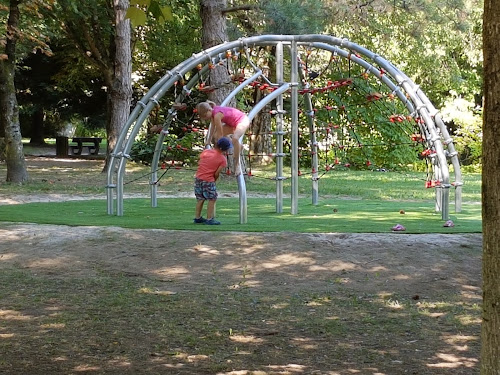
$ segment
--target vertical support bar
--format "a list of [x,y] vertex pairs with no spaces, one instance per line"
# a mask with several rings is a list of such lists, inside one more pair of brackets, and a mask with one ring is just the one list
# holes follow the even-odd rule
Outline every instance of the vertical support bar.
[[318,147],[316,133],[316,127],[314,119],[314,112],[310,93],[305,94],[305,102],[307,118],[309,126],[310,136],[310,146],[312,166],[312,204],[317,206],[318,202],[319,191],[318,174]]
[[298,64],[297,43],[294,39],[291,44],[291,86],[292,84],[291,93],[291,172],[292,176],[291,187],[291,214],[298,214],[298,167],[299,163],[298,156],[299,144],[298,139],[299,135],[298,126]]
[[460,185],[456,185],[455,188],[455,211],[456,213],[460,213],[462,210],[462,187],[460,182]]
[[[283,155],[283,95],[279,95],[276,100],[276,107],[277,111],[276,122],[276,151],[277,155]],[[283,157],[276,157],[276,213],[283,213]],[[276,46],[276,75],[277,83],[281,85],[284,79],[283,56],[283,43],[279,42]]]
[[436,187],[435,190],[435,211],[437,212],[441,212],[442,210],[442,191],[440,187]]
[[442,187],[438,190],[441,190],[441,198],[442,204],[441,202],[442,210],[442,220],[448,220],[449,218],[449,190],[450,190],[448,185]]
[[107,188],[107,214],[109,215],[113,215],[114,213],[114,200],[113,191],[112,191],[114,188],[108,185]]
[[437,166],[437,161],[434,157],[432,160],[434,173],[433,171],[433,178],[435,182],[436,180],[435,195],[435,211],[437,212],[441,212],[442,210],[442,190],[440,185],[438,186],[437,184],[442,182],[442,179],[441,170],[438,164]]
[[157,195],[158,187],[157,183],[158,179],[157,173],[156,170],[151,174],[150,178],[150,182],[151,202],[151,207],[157,207],[158,205]]
[[[316,126],[314,118],[314,111],[311,97],[311,93],[304,93],[304,103],[306,111],[307,119],[309,127],[310,137],[311,166],[312,170],[312,204],[317,206],[319,197],[318,158],[318,147],[316,133]],[[298,75],[301,81],[304,81],[304,74],[302,68],[299,63]],[[303,87],[307,89],[309,88],[309,84],[307,82]]]
[[[240,173],[237,177],[238,184],[239,198],[239,210],[240,224],[246,224],[248,220],[247,215],[247,205],[248,207],[247,201],[246,186],[245,179],[243,173]],[[241,168],[241,164],[240,162],[240,166]]]
[[117,185],[114,183],[113,179],[116,166],[115,167],[116,159],[116,155],[112,154],[109,161],[107,173],[107,186],[106,184],[107,192],[106,190],[107,198],[107,215],[113,215],[114,213],[115,199],[115,195],[114,191]]
[[124,201],[123,203],[124,195],[124,183],[123,185],[124,177],[123,175],[125,167],[124,159],[120,160],[120,165],[119,170],[117,176],[117,183],[116,192],[117,200],[116,204],[117,212],[117,216],[123,216],[124,210]]

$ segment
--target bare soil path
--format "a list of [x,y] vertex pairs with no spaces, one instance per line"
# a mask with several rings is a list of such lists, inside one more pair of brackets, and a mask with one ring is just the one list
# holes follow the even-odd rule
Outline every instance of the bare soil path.
[[[141,331],[142,323],[132,320],[132,325],[124,327],[119,318],[112,320],[114,332],[108,340],[120,343],[121,353],[88,354],[85,349],[68,353],[68,341],[72,336],[70,324],[44,328],[36,322],[69,306],[61,307],[58,298],[48,301],[43,309],[26,306],[19,308],[20,299],[6,298],[0,305],[0,332],[3,359],[0,363],[0,372],[9,374],[78,373],[271,374],[478,374],[480,281],[481,267],[481,235],[324,234],[264,233],[221,233],[88,227],[73,227],[28,224],[2,225],[0,229],[0,272],[21,270],[36,278],[53,278],[57,280],[97,280],[104,275],[125,275],[139,281],[157,294],[180,299],[199,300],[198,309],[211,311],[216,317],[206,318],[204,312],[184,311],[185,305],[161,318],[176,321],[185,333],[184,342],[169,343],[169,330],[161,339]],[[220,334],[225,345],[218,349],[202,350],[204,337],[195,326],[197,320],[205,320],[208,326],[218,326],[211,334]],[[48,351],[29,345],[30,340],[41,335],[50,342],[60,343]],[[236,306],[233,292],[249,303],[266,304],[266,309]],[[90,328],[79,333],[86,342],[99,333]],[[70,293],[86,293],[76,285]],[[187,345],[193,335],[199,344]],[[131,334],[142,343],[126,340]],[[25,328],[12,323],[25,321]],[[202,295],[210,295],[207,302]]]
[[[402,233],[370,234],[325,233],[321,234],[209,232],[154,230],[132,230],[113,227],[74,227],[0,222],[0,374],[225,374],[229,375],[300,374],[348,375],[355,374],[437,374],[464,375],[479,374],[482,235],[478,234],[450,235],[445,234],[411,235]],[[45,195],[13,195],[1,197],[1,205],[41,200],[81,199],[89,196]]]

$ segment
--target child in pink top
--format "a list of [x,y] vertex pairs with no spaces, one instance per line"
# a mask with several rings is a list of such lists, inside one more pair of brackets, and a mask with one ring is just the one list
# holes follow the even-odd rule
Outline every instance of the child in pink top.
[[[224,136],[232,135],[232,142],[234,149],[234,166],[235,174],[238,175],[241,173],[240,164],[240,154],[242,147],[240,140],[247,130],[250,124],[250,120],[245,113],[235,108],[218,106],[213,101],[206,101],[198,104],[196,108],[200,119],[206,121],[210,121],[214,129],[213,137],[217,140]],[[212,141],[209,138],[207,142]]]
[[[194,223],[203,223],[209,225],[220,225],[219,221],[215,220],[214,216],[215,210],[215,205],[218,195],[216,189],[216,182],[223,168],[227,166],[226,152],[231,147],[231,142],[227,137],[223,137],[218,140],[215,149],[206,149],[201,153],[195,178],[194,190],[197,201],[195,213]],[[201,216],[204,203],[208,199],[207,214],[207,220]]]

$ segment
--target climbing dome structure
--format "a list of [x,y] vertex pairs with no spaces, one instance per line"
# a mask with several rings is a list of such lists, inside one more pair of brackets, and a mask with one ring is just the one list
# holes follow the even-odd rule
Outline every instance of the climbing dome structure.
[[[414,155],[426,160],[429,169],[426,185],[435,189],[435,208],[442,213],[443,220],[447,220],[449,215],[450,188],[455,190],[455,211],[460,213],[462,180],[458,156],[451,138],[439,113],[424,93],[410,78],[381,56],[348,40],[326,35],[263,35],[227,42],[195,54],[164,75],[136,105],[122,131],[110,159],[107,176],[107,192],[108,214],[123,216],[124,177],[131,150],[141,129],[159,108],[166,109],[151,162],[150,189],[152,207],[157,207],[158,166],[165,162],[161,160],[171,147],[165,147],[165,138],[173,128],[181,126],[185,131],[204,133],[190,123],[186,125],[179,120],[179,113],[189,111],[194,116],[193,92],[206,93],[220,88],[211,83],[212,72],[215,67],[225,67],[230,81],[223,84],[231,90],[221,105],[237,101],[252,119],[263,110],[272,117],[273,129],[268,135],[274,137],[275,152],[268,155],[276,160],[276,212],[283,212],[283,202],[284,158],[290,162],[291,196],[291,214],[298,214],[298,179],[301,173],[299,161],[306,157],[311,166],[312,202],[317,205],[320,174],[339,167],[347,168],[354,164],[381,170],[388,164],[407,164],[401,148],[412,147],[416,150]],[[252,174],[248,171],[237,176],[240,204],[240,223],[247,223],[247,204],[245,174]],[[242,94],[246,89],[258,90],[261,99],[252,106],[242,103]],[[383,159],[376,150],[385,149]],[[455,176],[451,182],[450,168]]]

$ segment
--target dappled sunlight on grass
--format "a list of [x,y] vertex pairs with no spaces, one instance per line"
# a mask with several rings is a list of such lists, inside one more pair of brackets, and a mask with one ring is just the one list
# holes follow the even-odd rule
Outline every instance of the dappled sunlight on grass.
[[271,269],[279,267],[294,265],[311,265],[315,263],[314,259],[306,256],[300,255],[296,253],[295,254],[286,254],[280,255],[275,257],[269,261],[261,264],[261,267],[265,269]]
[[[319,181],[320,196],[338,199],[361,199],[384,200],[396,199],[404,201],[423,201],[432,202],[435,197],[435,189],[424,189],[425,172],[400,172],[396,171],[386,172],[346,170],[337,170],[324,174]],[[27,158],[30,180],[25,186],[13,186],[4,183],[0,184],[0,193],[9,194],[40,193],[71,193],[75,191],[79,193],[100,193],[105,197],[106,175],[102,170],[104,164],[103,160],[94,160],[71,158],[66,159],[54,158]],[[159,171],[158,193],[172,194],[192,192],[194,168],[176,170]],[[276,195],[276,181],[272,180],[275,175],[275,168],[271,165],[266,167],[253,167],[252,172],[255,177],[247,177],[247,190],[249,194]],[[149,194],[149,186],[151,174],[151,168],[140,164],[129,162],[126,167],[124,192]],[[464,174],[464,185],[462,193],[464,202],[480,202],[481,174]],[[236,193],[238,189],[235,177],[223,175],[218,182],[218,189],[222,197],[226,193]],[[309,197],[311,190],[311,177],[304,175],[299,180],[299,192]],[[284,180],[284,194],[289,194],[291,180]],[[5,166],[0,163],[0,177],[5,174]],[[454,201],[454,190],[450,189],[450,202]]]
[[461,295],[466,298],[472,300],[477,300],[478,302],[482,300],[481,292],[482,294],[481,288],[474,286],[466,285],[462,285],[463,290],[461,291]]
[[221,254],[218,250],[211,247],[200,244],[198,245],[197,245],[193,248],[199,257],[211,257],[216,256]]
[[48,330],[53,329],[61,329],[66,328],[66,324],[64,323],[50,323],[46,324],[43,324],[39,327],[42,329]]
[[404,309],[404,306],[397,300],[390,299],[386,301],[386,306],[392,309]]
[[185,267],[181,266],[176,266],[178,267],[172,267],[164,268],[154,271],[158,276],[167,277],[172,277],[170,278],[177,277],[175,278],[189,277],[191,271]]
[[441,337],[442,340],[448,344],[453,348],[458,351],[465,351],[469,349],[469,348],[468,344],[477,342],[480,338],[477,336],[471,336],[463,335],[457,334],[459,335],[445,335]]
[[229,339],[237,343],[242,343],[249,344],[247,343],[256,344],[264,343],[265,341],[264,339],[255,337],[256,336],[234,335],[230,335]]
[[59,268],[72,261],[73,260],[67,257],[58,257],[56,258],[40,259],[28,263],[26,266],[30,268],[39,268],[46,269],[50,268],[55,269]]
[[139,289],[139,293],[152,294],[156,295],[169,296],[177,294],[177,293],[172,291],[166,290],[159,290],[157,289],[153,290],[150,288],[149,288],[144,287]]
[[477,366],[478,362],[477,358],[464,357],[453,354],[445,353],[437,353],[433,361],[438,363],[431,363],[427,365],[431,368],[452,369],[461,367],[470,368]]
[[282,302],[280,303],[279,303],[271,305],[271,308],[274,309],[284,309],[289,307],[291,305],[287,302]]
[[11,261],[17,257],[17,254],[13,253],[3,253],[1,257],[0,258],[0,262],[6,262]]
[[13,310],[0,310],[0,320],[4,320],[5,321],[10,320],[23,321],[27,321],[35,318],[33,317],[35,316],[26,315],[19,311]]

